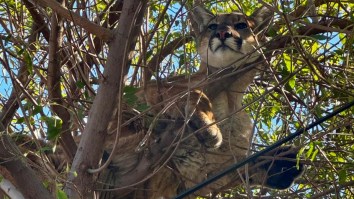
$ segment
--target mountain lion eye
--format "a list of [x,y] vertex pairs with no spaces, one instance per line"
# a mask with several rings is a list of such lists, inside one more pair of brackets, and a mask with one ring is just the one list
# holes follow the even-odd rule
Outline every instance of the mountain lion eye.
[[216,24],[211,24],[207,27],[211,30],[216,30],[218,25]]
[[243,23],[238,23],[234,25],[235,29],[239,30],[243,29],[248,28],[248,25],[246,23],[242,22]]

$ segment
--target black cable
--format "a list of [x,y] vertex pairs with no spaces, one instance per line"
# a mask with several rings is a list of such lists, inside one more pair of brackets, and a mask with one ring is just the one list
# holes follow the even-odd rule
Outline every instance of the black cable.
[[280,146],[285,143],[290,141],[296,137],[300,135],[306,131],[318,125],[331,118],[354,105],[354,100],[344,105],[338,109],[327,115],[306,126],[305,128],[302,128],[298,130],[294,133],[286,137],[281,139],[263,150],[253,154],[246,158],[240,162],[234,164],[227,168],[223,171],[211,177],[191,188],[176,196],[175,199],[181,199],[186,196],[192,193],[213,182],[219,179],[229,173],[243,166],[249,162],[252,161],[270,151]]

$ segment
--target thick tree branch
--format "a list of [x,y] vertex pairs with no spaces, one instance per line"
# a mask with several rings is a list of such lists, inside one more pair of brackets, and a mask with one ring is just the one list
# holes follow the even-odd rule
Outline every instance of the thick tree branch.
[[[2,178],[0,182],[0,197],[3,198],[8,198],[4,195],[2,194],[2,190],[8,197],[12,198],[21,199],[25,199],[23,195],[12,183],[12,182],[5,178]],[[0,177],[2,177],[1,174]]]
[[[95,63],[98,67],[100,65],[104,65],[99,58],[99,55],[102,51],[102,47],[104,43],[99,37],[95,36],[93,38],[89,37],[88,40],[89,49],[88,47],[88,53],[83,54],[82,61],[77,64],[73,63],[68,63],[68,65],[72,74],[75,79],[84,83],[86,87],[92,94],[95,93],[89,84],[89,75],[90,71]],[[108,13],[108,17],[106,19],[102,24],[102,27],[106,28],[113,29],[113,24],[117,24],[119,19],[123,4],[123,0],[119,0],[111,3],[115,4],[107,6],[107,7],[98,18],[101,20],[105,13]],[[78,94],[75,89],[77,89],[76,82],[71,82],[70,88],[72,88],[72,92],[75,96]],[[78,73],[72,72],[74,71],[78,71]],[[83,41],[79,43],[82,45]]]
[[32,17],[34,21],[39,27],[39,31],[41,31],[44,37],[48,42],[49,40],[49,33],[50,35],[49,29],[46,22],[45,22],[44,18],[38,11],[34,5],[27,0],[23,0],[24,5],[25,5]]
[[[139,32],[143,14],[146,8],[146,1],[131,0],[133,1],[125,1],[123,7],[118,27],[115,31],[115,36],[110,44],[110,47],[106,67],[103,74],[104,79],[99,88],[98,93],[93,103],[90,113],[87,125],[83,133],[76,156],[74,160],[69,178],[69,182],[71,182],[66,189],[69,198],[92,198],[93,196],[94,175],[87,172],[87,169],[92,168],[97,168],[99,160],[102,156],[102,151],[103,145],[106,135],[106,130],[110,119],[117,104],[116,100],[118,91],[124,80],[124,77],[128,71],[127,64],[129,50],[133,44],[134,44]],[[138,15],[140,18],[136,19]],[[74,175],[75,172],[77,176]]]
[[[300,5],[295,11],[291,13],[294,17],[299,17],[304,14],[304,12],[308,10],[309,9],[308,7],[309,5],[307,4],[305,5]],[[331,2],[339,2],[335,0],[314,0],[313,3],[313,4],[315,4],[310,6],[315,6],[317,7],[321,5],[330,3]]]
[[60,17],[54,12],[51,19],[51,27],[52,27],[49,40],[49,55],[48,78],[47,82],[49,98],[52,102],[51,107],[55,114],[59,116],[63,122],[61,131],[60,142],[70,162],[72,160],[75,154],[77,149],[76,144],[73,139],[71,135],[70,126],[70,114],[66,108],[64,102],[62,98],[61,87],[61,73],[60,52],[60,48],[62,43],[63,31],[63,22]]
[[[0,114],[0,121],[2,125],[6,128],[10,123],[19,107],[19,105],[16,100],[16,96],[20,94],[15,92],[14,88],[11,92],[10,96],[7,101],[2,108],[4,108],[3,109]],[[23,84],[25,84],[27,81],[29,76],[28,71],[26,67],[26,65],[22,65],[19,70],[18,77],[17,77],[19,81]]]
[[353,22],[349,20],[345,19],[327,19],[322,21],[321,21],[317,24],[309,24],[298,29],[298,33],[301,35],[312,35],[329,32],[341,32],[347,34],[352,34],[352,31],[354,27]]
[[109,41],[112,39],[113,35],[112,31],[94,23],[83,17],[82,17],[76,13],[70,11],[60,4],[54,0],[33,0],[34,4],[38,4],[41,6],[50,8],[59,15],[64,18],[83,28],[90,33],[94,34],[100,38],[105,41]]
[[41,181],[36,174],[31,168],[27,166],[18,148],[17,147],[5,132],[5,130],[0,124],[0,161],[1,165],[5,167],[11,174],[18,188],[25,197],[31,199],[47,199],[54,198],[44,187]]
[[[341,19],[334,19],[332,20],[328,20],[319,22],[319,24],[313,25],[315,24],[310,24],[299,28],[295,31],[297,35],[306,36],[316,35],[317,34],[329,32],[344,32],[346,33],[352,31],[354,27],[352,23],[350,21]],[[284,35],[273,38],[271,42],[266,42],[265,46],[266,49],[271,52],[277,49],[283,48],[287,46],[287,45],[291,45],[293,41],[293,35]],[[337,27],[341,28],[340,29],[334,28],[332,28],[332,26]]]

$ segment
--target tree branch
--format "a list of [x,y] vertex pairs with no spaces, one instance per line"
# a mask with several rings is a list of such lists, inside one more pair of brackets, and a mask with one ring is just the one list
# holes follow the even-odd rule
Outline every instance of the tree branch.
[[83,28],[90,33],[94,34],[100,38],[105,41],[109,41],[112,39],[113,35],[112,31],[106,28],[101,27],[101,26],[94,23],[83,17],[82,17],[76,13],[70,11],[63,6],[61,5],[57,2],[53,0],[33,0],[34,4],[38,4],[41,6],[50,8],[59,15],[64,18],[75,23],[77,25]]
[[[16,96],[17,96],[21,93],[18,93],[14,88],[11,92],[10,96],[7,101],[5,105],[4,103],[3,109],[0,114],[0,121],[5,128],[10,124],[10,122],[13,118],[19,106],[18,102],[16,100]],[[29,73],[26,62],[22,61],[21,60],[21,64],[19,70],[18,68],[18,73],[17,78],[18,80],[21,84],[26,86],[28,83],[29,77]],[[40,28],[40,25],[36,24],[33,24],[32,27],[31,34],[28,38],[27,43],[29,45],[28,49],[29,51],[33,51],[35,50],[35,46],[30,44],[36,41],[37,36],[38,36],[37,32]],[[5,63],[3,63],[3,65],[8,65]]]
[[[354,27],[352,23],[350,21],[342,19],[334,19],[332,20],[328,20],[319,22],[319,24],[309,24],[305,26],[299,28],[294,32],[297,32],[297,35],[306,36],[316,35],[317,34],[329,32],[340,32],[347,33],[352,31]],[[283,48],[292,43],[293,39],[293,35],[283,35],[274,38],[269,42],[266,43],[265,46],[266,49],[271,52],[277,49]],[[341,29],[329,27],[332,26],[336,26],[340,28]]]
[[143,71],[145,72],[144,77],[144,81],[146,81],[150,80],[151,77],[154,72],[156,72],[157,67],[163,59],[173,52],[174,50],[191,41],[192,41],[193,38],[190,36],[185,36],[177,38],[169,43],[163,47],[163,49],[155,55],[154,55],[150,61],[147,65],[146,69]]
[[49,57],[48,74],[48,78],[47,82],[49,98],[53,103],[51,103],[51,107],[55,114],[59,116],[63,122],[59,141],[63,148],[70,162],[72,161],[77,149],[76,143],[71,135],[70,126],[70,114],[66,108],[62,97],[61,88],[61,77],[60,48],[62,43],[63,33],[63,22],[59,16],[54,12],[51,19],[51,29],[49,41]]
[[49,199],[54,198],[44,187],[41,181],[36,174],[31,168],[27,166],[25,162],[22,158],[22,156],[19,150],[8,135],[5,134],[5,130],[0,124],[0,133],[1,131],[0,140],[0,159],[1,163],[11,174],[17,186],[23,195],[27,198],[32,199],[36,198],[37,199]]
[[[87,172],[87,169],[92,168],[96,168],[101,157],[103,145],[106,135],[106,130],[110,119],[117,104],[116,101],[118,92],[121,85],[123,85],[124,77],[128,71],[127,64],[129,50],[133,43],[134,45],[139,32],[143,14],[146,9],[146,1],[130,0],[132,1],[125,1],[123,7],[118,27],[115,31],[115,35],[110,44],[107,63],[104,72],[103,77],[104,79],[99,88],[98,93],[93,103],[88,120],[87,125],[84,131],[79,145],[79,149],[76,154],[72,167],[71,172],[68,178],[69,182],[66,191],[69,197],[74,199],[79,198],[92,198],[93,196],[94,175]],[[121,99],[122,98],[118,98],[118,104]],[[76,172],[77,176],[74,175]]]
[[38,26],[39,28],[40,26],[39,31],[41,31],[44,37],[47,41],[49,41],[49,37],[50,33],[47,24],[43,18],[43,16],[34,8],[36,8],[32,3],[27,0],[23,0],[24,5],[25,5],[32,17],[34,21]]
[[[25,199],[21,192],[19,192],[15,186],[11,183],[12,182],[6,179],[7,178],[2,178],[0,182],[0,197],[3,198],[7,198],[3,196],[2,197],[1,190],[3,190],[3,192],[11,198],[21,199]],[[0,177],[1,179],[1,174]]]
[[324,190],[321,192],[317,194],[312,195],[310,199],[325,198],[323,197],[334,192],[336,192],[341,189],[346,187],[350,187],[354,186],[354,181],[350,181],[339,185],[333,185],[336,186],[330,189]]
[[[7,134],[6,129],[17,110],[20,102],[19,97],[21,93],[15,89],[17,86],[15,82],[15,77],[13,76],[10,78],[12,79],[13,89],[10,97],[0,114],[1,119],[0,124],[0,161],[1,165],[5,167],[9,172],[13,178],[14,182],[21,192],[28,198],[53,198],[47,190],[42,185],[41,181],[33,170],[29,167],[27,165],[22,157],[21,153],[16,145]],[[22,61],[18,76],[18,81],[21,83],[27,83],[28,79],[28,74],[27,65]],[[0,45],[3,50],[4,58],[6,60],[1,62],[11,75],[13,75],[10,70],[4,45],[1,40]],[[34,33],[29,37],[28,42],[30,43],[36,38],[36,34]],[[38,28],[37,25],[33,25],[33,33]]]

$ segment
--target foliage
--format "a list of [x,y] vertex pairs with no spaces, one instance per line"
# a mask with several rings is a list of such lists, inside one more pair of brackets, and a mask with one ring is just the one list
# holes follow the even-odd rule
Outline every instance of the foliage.
[[[244,103],[255,124],[252,151],[259,151],[272,143],[354,99],[354,59],[353,54],[354,44],[353,23],[354,3],[337,1],[307,1],[284,1],[280,4],[275,1],[268,1],[276,11],[274,24],[268,32],[270,46],[277,49],[265,71],[259,74],[250,88]],[[49,71],[50,59],[49,50],[53,44],[49,41],[49,35],[52,30],[51,21],[52,10],[33,7],[29,1],[6,0],[0,3],[0,61],[1,65],[0,94],[0,117],[5,133],[11,135],[18,134],[29,135],[34,141],[43,140],[52,147],[56,147],[58,139],[64,131],[69,131],[74,135],[79,135],[85,127],[89,111],[99,85],[105,80],[103,74],[109,45],[71,20],[63,19],[63,40],[56,55],[59,61],[59,81],[55,83],[60,97],[52,95]],[[219,195],[220,197],[243,198],[250,196],[271,196],[275,198],[352,198],[354,181],[354,107],[327,121],[289,143],[302,147],[301,161],[307,165],[307,170],[304,176],[288,190],[281,192],[264,188],[251,188],[237,187]],[[124,83],[123,98],[127,104],[140,111],[146,110],[148,106],[139,103],[135,93],[148,79],[161,79],[178,75],[189,75],[197,71],[200,66],[194,43],[191,39],[191,32],[188,22],[188,11],[192,4],[188,1],[168,1],[150,0],[138,40],[134,49],[130,54],[129,71]],[[117,27],[119,19],[119,1],[67,1],[66,8],[103,27],[111,30]],[[228,1],[222,2],[208,1],[203,4],[214,12],[227,12],[241,9],[247,15],[260,5],[255,1]],[[52,191],[60,184],[64,183],[68,169],[63,169],[49,180]],[[35,148],[36,155],[43,158],[46,154],[40,148]],[[68,198],[63,190],[57,190],[57,198]],[[288,44],[279,38],[289,38]],[[58,111],[58,107],[64,108],[67,112]]]

